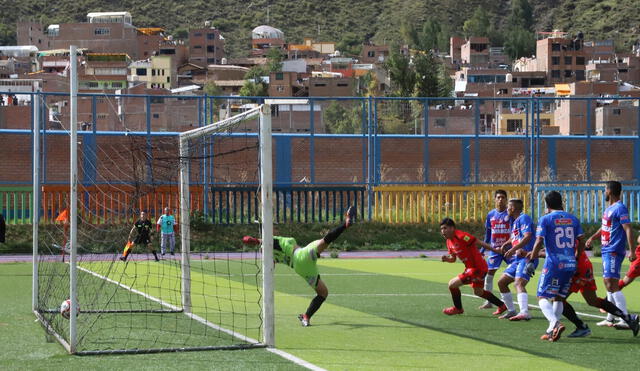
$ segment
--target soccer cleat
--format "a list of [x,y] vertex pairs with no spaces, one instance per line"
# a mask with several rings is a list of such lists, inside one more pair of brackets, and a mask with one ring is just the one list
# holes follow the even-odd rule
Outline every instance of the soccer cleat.
[[170,254],[173,256],[176,254],[172,251]]
[[590,335],[592,333],[589,327],[585,324],[585,327],[583,328],[577,328],[570,334],[566,337],[574,338],[581,337],[586,337]]
[[516,316],[518,314],[514,311],[508,311],[500,316],[499,315],[499,319],[510,319]]
[[491,314],[495,315],[499,315],[507,311],[507,308],[505,304],[504,304],[499,307],[498,307],[496,311]]
[[352,206],[350,206],[347,211],[345,217],[345,226],[348,227],[349,227],[355,223],[356,213],[356,207]]
[[552,335],[552,332],[548,332],[544,334],[540,337],[540,339],[545,341],[549,341]]
[[640,317],[636,314],[631,314],[630,313],[629,318],[630,319],[628,323],[633,333],[634,338],[635,337],[637,336],[639,331],[640,331]]
[[463,309],[459,309],[454,306],[450,307],[443,309],[443,313],[447,315],[454,315],[463,314],[464,312],[464,310]]
[[612,327],[614,326],[614,322],[612,320],[606,319],[596,323],[597,326],[608,327]]
[[626,330],[631,329],[630,325],[622,319],[620,317],[613,325],[612,327],[617,328],[615,329]]
[[480,309],[489,309],[493,308],[493,304],[489,303],[491,302],[485,301],[486,302],[477,308]]
[[560,322],[556,322],[553,329],[551,336],[548,341],[554,342],[558,341],[560,339],[562,332],[566,329],[564,325]]
[[527,313],[520,313],[508,319],[511,321],[528,321],[532,319],[531,315]]
[[126,257],[123,256],[119,258],[121,261],[125,262],[126,261]]
[[299,313],[298,318],[300,322],[303,327],[307,327],[311,325],[310,324],[309,317],[305,314],[300,314]]

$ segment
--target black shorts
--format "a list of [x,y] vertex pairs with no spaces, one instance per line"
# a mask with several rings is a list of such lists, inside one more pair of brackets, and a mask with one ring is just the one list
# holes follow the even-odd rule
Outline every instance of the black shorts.
[[150,243],[150,237],[148,236],[137,236],[134,242],[137,245],[146,245]]

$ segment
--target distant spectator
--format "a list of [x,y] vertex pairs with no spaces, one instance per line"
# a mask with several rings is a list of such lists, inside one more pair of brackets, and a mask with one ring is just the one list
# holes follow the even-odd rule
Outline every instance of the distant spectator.
[[13,97],[13,105],[16,106],[18,105],[18,100],[16,96],[14,94]]
[[6,224],[3,214],[0,213],[0,243],[5,243]]
[[4,104],[4,99],[3,95],[0,94],[0,106],[3,106]]

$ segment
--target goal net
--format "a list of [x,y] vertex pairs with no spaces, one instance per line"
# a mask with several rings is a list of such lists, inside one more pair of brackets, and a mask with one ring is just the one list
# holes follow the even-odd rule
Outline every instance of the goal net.
[[[264,292],[263,249],[242,246],[241,236],[212,225],[213,213],[225,212],[227,202],[245,202],[247,213],[242,215],[243,231],[259,238],[265,225],[262,215],[261,142],[257,129],[270,133],[268,106],[256,106],[251,109],[228,118],[181,134],[128,131],[118,135],[97,130],[75,133],[68,127],[45,132],[35,148],[33,156],[42,159],[41,168],[47,178],[37,180],[41,215],[34,227],[36,242],[34,250],[34,312],[48,333],[73,354],[136,353],[258,347],[272,344],[272,310],[265,308],[272,294]],[[233,193],[234,184],[252,184],[252,191]],[[210,192],[213,186],[230,189],[222,198]],[[75,158],[77,187],[73,192],[74,164],[68,158]],[[148,244],[142,231],[151,231]],[[230,216],[240,223],[240,215]]]

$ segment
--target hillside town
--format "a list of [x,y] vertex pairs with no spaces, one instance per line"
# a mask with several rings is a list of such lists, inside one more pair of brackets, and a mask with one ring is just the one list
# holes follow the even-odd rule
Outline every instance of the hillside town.
[[[288,43],[286,34],[274,27],[265,25],[254,27],[245,57],[233,58],[225,54],[225,37],[210,20],[199,28],[190,29],[186,38],[173,37],[160,27],[137,27],[129,11],[88,13],[85,23],[44,24],[35,22],[18,22],[17,27],[17,46],[0,46],[0,129],[30,129],[30,92],[40,89],[47,94],[48,129],[62,128],[67,111],[69,84],[69,45],[78,46],[79,87],[80,93],[100,93],[104,97],[80,100],[77,118],[87,130],[95,123],[97,130],[115,131],[122,130],[120,123],[125,121],[127,130],[144,130],[148,124],[156,131],[183,131],[198,124],[198,101],[187,97],[204,94],[228,97],[216,107],[216,117],[224,118],[244,108],[243,95],[257,95],[273,97],[324,97],[387,96],[394,83],[386,64],[393,52],[411,59],[419,52],[406,46],[376,45],[366,42],[358,56],[346,55],[336,48],[336,42],[305,38],[301,44]],[[527,100],[510,98],[545,97],[536,109],[542,135],[638,135],[637,115],[638,101],[621,97],[640,98],[640,48],[635,46],[626,53],[617,53],[612,40],[585,40],[583,34],[572,35],[556,30],[549,32],[537,32],[536,53],[529,57],[510,60],[503,47],[493,47],[487,37],[450,37],[448,51],[432,51],[438,61],[444,65],[453,87],[448,100],[429,104],[429,134],[474,134],[477,115],[481,133],[495,135],[522,134],[527,124]],[[310,107],[290,105],[291,117],[310,117]],[[275,129],[281,131],[308,131],[308,124],[290,125],[286,123]],[[264,67],[270,64],[277,67],[261,69],[269,74],[254,76],[255,67]],[[264,85],[265,91],[246,89],[248,83]],[[134,95],[150,95],[151,99],[136,99]],[[593,100],[566,100],[567,97],[589,98]],[[318,104],[312,116],[326,107]],[[151,114],[151,123],[147,122],[148,110]],[[326,131],[318,120],[320,132]],[[476,98],[492,98],[480,102]]]

